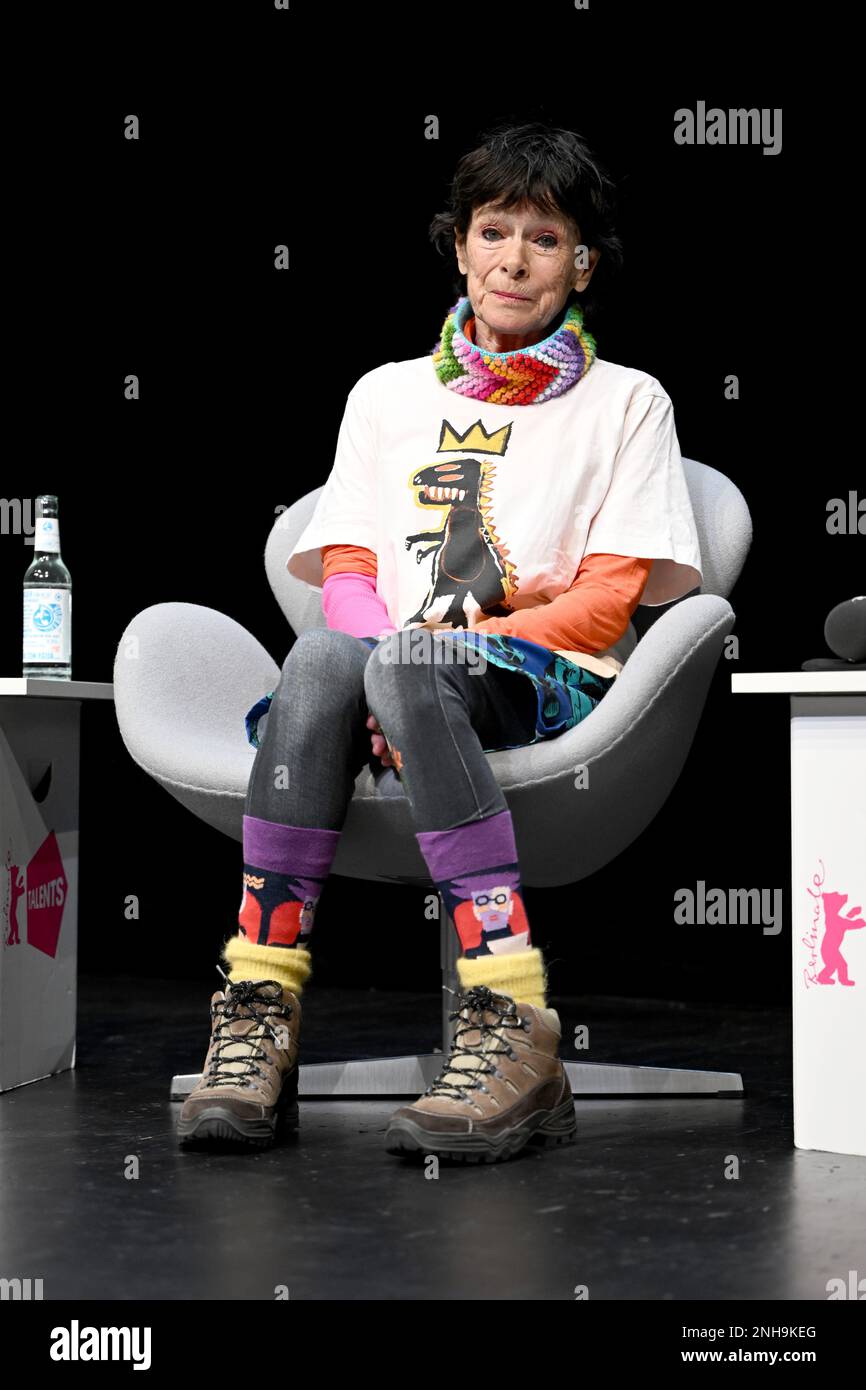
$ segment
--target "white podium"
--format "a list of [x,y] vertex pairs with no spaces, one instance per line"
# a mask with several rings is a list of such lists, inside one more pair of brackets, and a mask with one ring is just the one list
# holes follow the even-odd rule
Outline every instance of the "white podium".
[[793,1079],[794,1145],[800,1148],[866,1156],[866,831],[866,671],[748,673],[731,677],[733,694],[788,694],[790,701],[791,747],[791,848]]
[[80,712],[82,699],[113,699],[112,683],[0,677],[0,986],[0,1092],[74,1067],[76,1023]]

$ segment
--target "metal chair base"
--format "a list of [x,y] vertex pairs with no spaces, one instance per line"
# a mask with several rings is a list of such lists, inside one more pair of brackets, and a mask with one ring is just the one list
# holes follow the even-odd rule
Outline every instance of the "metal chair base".
[[[445,1052],[300,1065],[299,1072],[299,1096],[309,1098],[419,1097],[443,1070]],[[668,1068],[637,1065],[576,1062],[563,1062],[576,1098],[597,1097],[643,1098],[678,1095],[740,1098],[745,1094],[740,1073]],[[459,953],[459,937],[440,892],[440,960],[443,977],[442,1021],[443,1048],[450,1054],[455,1025],[450,1015],[459,984],[456,963]],[[200,1078],[200,1074],[179,1074],[172,1078],[170,1100],[184,1100]]]
[[[621,1098],[682,1097],[743,1098],[744,1091],[741,1074],[734,1072],[705,1071],[621,1064],[565,1062],[564,1066],[576,1098],[604,1097]],[[306,1099],[324,1098],[335,1099],[345,1098],[404,1097],[418,1098],[442,1071],[444,1063],[443,1053],[301,1065],[299,1069],[299,1096]],[[199,1080],[199,1074],[179,1074],[172,1079],[170,1100],[184,1100]]]

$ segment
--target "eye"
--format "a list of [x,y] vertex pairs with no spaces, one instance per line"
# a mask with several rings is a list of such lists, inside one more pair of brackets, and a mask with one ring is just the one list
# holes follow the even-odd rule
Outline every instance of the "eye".
[[[555,234],[549,233],[541,233],[535,240],[540,243],[543,242],[547,243],[541,248],[547,250],[551,250],[555,248],[558,243]],[[499,238],[500,232],[495,227],[486,227],[481,230],[481,237],[487,240],[487,234],[492,233]]]

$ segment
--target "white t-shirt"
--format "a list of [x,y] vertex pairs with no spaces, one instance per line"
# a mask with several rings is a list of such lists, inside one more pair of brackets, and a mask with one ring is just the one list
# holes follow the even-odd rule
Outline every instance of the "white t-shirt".
[[340,543],[364,546],[377,553],[377,588],[394,626],[469,627],[476,621],[549,602],[570,587],[584,555],[609,553],[655,560],[640,602],[661,606],[701,585],[699,543],[675,429],[672,401],[656,379],[645,373],[596,358],[585,376],[564,394],[536,405],[505,406],[468,399],[440,383],[428,355],[376,367],[363,375],[349,393],[339,433],[334,464],[310,520],[293,548],[286,567],[296,577],[318,587],[323,581],[320,547]]

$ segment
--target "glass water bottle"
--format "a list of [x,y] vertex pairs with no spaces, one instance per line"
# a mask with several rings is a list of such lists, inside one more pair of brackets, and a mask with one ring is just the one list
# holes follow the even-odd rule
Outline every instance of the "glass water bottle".
[[23,579],[23,677],[71,680],[71,575],[61,559],[57,495],[42,495],[35,499],[34,557]]

